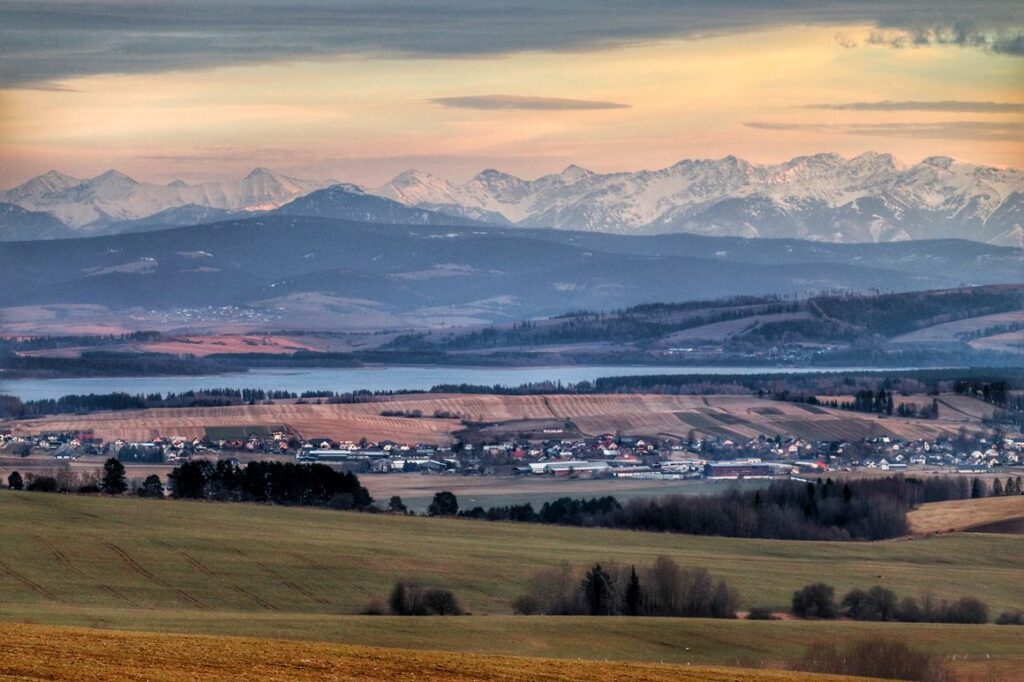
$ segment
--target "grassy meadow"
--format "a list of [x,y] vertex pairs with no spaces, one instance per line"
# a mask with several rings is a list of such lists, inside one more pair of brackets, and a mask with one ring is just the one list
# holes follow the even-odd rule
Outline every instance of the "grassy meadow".
[[[850,639],[883,631],[909,638],[944,656],[958,656],[959,665],[987,660],[1024,662],[1019,627],[786,621],[769,622],[607,618],[587,619],[513,616],[511,604],[533,572],[563,560],[582,566],[594,562],[646,563],[663,553],[683,564],[703,566],[729,579],[741,594],[743,608],[758,605],[784,609],[794,589],[820,579],[835,585],[838,595],[850,588],[882,584],[903,596],[929,591],[943,598],[971,594],[988,601],[994,612],[1024,605],[1024,536],[957,533],[877,543],[816,543],[690,536],[477,521],[404,517],[253,505],[5,492],[0,493],[0,621],[57,625],[325,641],[391,647],[514,655],[724,665],[754,662],[774,665],[798,657],[815,638]],[[355,616],[371,599],[385,599],[394,580],[413,578],[429,585],[452,589],[473,616],[446,619]]]

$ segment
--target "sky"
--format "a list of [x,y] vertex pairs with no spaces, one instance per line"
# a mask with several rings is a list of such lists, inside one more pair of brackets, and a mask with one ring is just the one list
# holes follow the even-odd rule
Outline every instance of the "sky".
[[410,167],[461,181],[488,167],[532,178],[576,164],[601,172],[665,167],[685,158],[738,156],[757,163],[776,163],[804,153],[885,151],[910,164],[935,154],[993,166],[1024,167],[1024,3],[932,0],[848,1],[686,0],[529,0],[513,3],[484,0],[209,0],[95,0],[75,2],[0,0],[0,186],[9,187],[52,168],[82,178],[115,168],[138,179],[157,182],[233,179],[260,165],[295,177],[331,178],[375,187]]

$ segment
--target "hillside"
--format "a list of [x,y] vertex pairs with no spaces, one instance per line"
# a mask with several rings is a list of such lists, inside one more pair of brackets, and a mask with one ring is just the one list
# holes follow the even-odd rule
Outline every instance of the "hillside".
[[[607,618],[574,620],[509,615],[512,601],[535,571],[564,560],[580,566],[595,561],[646,562],[663,553],[686,565],[705,566],[730,580],[741,593],[741,608],[759,604],[784,609],[794,588],[827,576],[838,592],[881,583],[901,594],[916,595],[926,589],[943,598],[973,593],[987,600],[995,611],[1024,603],[1024,536],[946,535],[905,541],[864,544],[769,541],[405,517],[249,505],[118,499],[1,491],[0,516],[5,522],[4,554],[0,560],[0,621],[172,632],[331,641],[362,645],[569,658],[651,661],[716,665],[759,660],[775,665],[800,656],[809,642],[821,636],[843,641],[883,629],[894,636],[909,638],[944,656],[1020,660],[1019,632],[1009,627],[853,623],[717,621]],[[354,616],[371,599],[384,597],[395,580],[413,578],[454,591],[474,616],[445,619],[442,628],[436,619]]]
[[1008,497],[994,497],[977,500],[957,500],[926,504],[910,512],[908,517],[912,530],[915,534],[946,533],[990,527],[1002,523],[1024,520],[1024,496],[1012,496]]
[[30,211],[13,204],[0,202],[0,242],[66,238],[73,234],[71,230],[59,220],[49,213],[38,211]]
[[672,352],[680,345],[729,342],[736,350],[765,348],[779,343],[849,345],[894,341],[901,348],[911,348],[916,344],[932,345],[939,339],[948,347],[969,350],[970,345],[1016,328],[1024,314],[1024,287],[1005,285],[890,294],[827,294],[796,300],[777,297],[753,296],[687,303],[648,303],[613,312],[578,312],[545,319],[466,330],[450,329],[400,337],[390,343],[391,348],[467,351],[493,349],[528,349],[552,351],[570,344],[595,344],[594,351],[607,351],[611,343],[636,349],[653,348]]
[[[332,437],[339,440],[394,439],[403,442],[449,443],[453,433],[464,428],[463,421],[482,423],[511,423],[510,430],[530,429],[529,423],[515,428],[515,422],[524,420],[571,421],[580,432],[591,436],[612,433],[685,439],[690,430],[726,438],[743,439],[779,435],[818,440],[847,440],[887,436],[903,440],[929,439],[956,434],[960,428],[978,429],[982,415],[991,413],[993,407],[973,398],[951,397],[962,408],[978,412],[973,417],[960,410],[941,419],[881,418],[874,414],[766,400],[747,395],[706,395],[614,394],[576,395],[507,395],[423,393],[395,396],[376,402],[350,404],[298,404],[287,402],[270,405],[130,410],[79,415],[65,414],[0,423],[16,434],[92,429],[101,439],[147,440],[157,434],[167,436],[202,437],[208,427],[282,424],[304,437]],[[458,416],[442,418],[409,418],[380,415],[382,411],[420,411],[427,416],[439,411]],[[928,398],[919,395],[918,402],[924,405]]]
[[[689,301],[742,295],[793,294],[840,289],[857,291],[882,286],[891,291],[933,289],[970,284],[1021,283],[1021,251],[964,242],[935,241],[888,245],[828,245],[672,235],[661,237],[609,237],[556,231],[369,223],[297,216],[267,215],[207,225],[83,239],[10,243],[0,254],[0,267],[7,277],[0,293],[0,308],[18,306],[21,311],[48,305],[93,305],[92,320],[112,317],[121,324],[142,325],[178,318],[182,325],[257,323],[264,329],[392,328],[433,324],[477,324],[562,314],[569,310],[615,310],[653,301]],[[129,316],[118,311],[139,307]],[[788,254],[773,262],[775,252]]]

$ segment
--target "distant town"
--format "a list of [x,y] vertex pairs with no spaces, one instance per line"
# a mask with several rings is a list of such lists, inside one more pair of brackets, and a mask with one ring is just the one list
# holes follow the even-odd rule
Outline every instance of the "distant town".
[[419,473],[440,475],[507,476],[538,476],[580,478],[628,478],[658,480],[742,480],[813,476],[834,471],[892,472],[928,468],[945,473],[986,473],[1022,464],[1024,439],[1011,437],[986,438],[965,433],[931,440],[902,440],[884,436],[851,441],[831,441],[786,437],[762,437],[746,440],[693,435],[688,440],[608,434],[591,437],[562,437],[555,428],[547,439],[508,439],[480,444],[457,442],[451,445],[382,441],[339,441],[329,437],[301,437],[283,427],[209,427],[204,437],[163,436],[142,442],[117,439],[105,443],[90,430],[71,432],[45,432],[27,436],[0,430],[0,456],[21,458],[36,465],[96,462],[98,467],[106,458],[115,457],[124,464],[145,465],[175,464],[196,459],[250,461],[274,459],[328,465],[338,470],[361,474]]

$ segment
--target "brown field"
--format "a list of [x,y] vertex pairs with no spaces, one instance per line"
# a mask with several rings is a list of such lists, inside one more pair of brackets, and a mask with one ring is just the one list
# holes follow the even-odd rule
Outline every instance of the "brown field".
[[1015,323],[1024,321],[1024,311],[1011,311],[1002,313],[964,319],[935,325],[914,331],[894,338],[891,342],[898,343],[939,342],[953,342],[959,340],[957,335],[998,325]]
[[185,336],[157,342],[140,344],[137,349],[144,352],[165,353],[183,355],[205,356],[222,353],[247,353],[292,354],[300,350],[314,351],[319,350],[317,346],[284,336],[260,335],[205,335],[201,336]]
[[812,318],[809,312],[799,312],[797,313],[781,313],[752,316],[738,319],[712,323],[688,329],[673,333],[661,339],[656,343],[656,347],[670,347],[676,344],[696,340],[724,340],[742,333],[751,328],[767,323]]
[[[919,408],[925,407],[931,404],[933,399],[937,399],[939,410],[939,422],[959,422],[964,424],[977,423],[985,416],[991,415],[995,408],[990,404],[976,398],[952,394],[945,394],[938,396],[932,396],[915,394],[910,396],[893,395],[894,405],[908,404],[915,405]],[[816,397],[821,401],[837,401],[841,404],[852,402],[852,396],[840,396],[820,395]]]
[[406,680],[425,679],[459,681],[501,680],[506,681],[560,680],[585,682],[589,680],[711,682],[780,682],[784,680],[837,681],[852,678],[777,671],[669,665],[575,661],[449,653],[247,638],[175,635],[5,624],[0,625],[3,654],[0,658],[0,680],[36,679],[85,681],[118,680],[252,680],[300,682],[304,680]]
[[908,516],[912,531],[916,534],[927,534],[962,531],[1024,518],[1024,496],[1015,495],[1006,497],[995,497],[979,499],[958,500],[926,504],[910,512]]
[[1014,331],[985,337],[971,341],[969,345],[977,350],[984,350],[1010,352],[1024,352],[1024,331]]
[[427,416],[441,409],[472,422],[500,422],[537,419],[571,420],[583,434],[615,433],[684,438],[690,431],[739,439],[778,434],[825,440],[850,440],[876,436],[887,436],[902,439],[920,439],[955,434],[960,427],[974,424],[984,411],[985,404],[967,397],[941,396],[942,404],[956,405],[956,419],[919,420],[888,417],[764,400],[749,396],[591,395],[510,396],[478,395],[414,394],[393,397],[370,403],[327,405],[285,403],[217,408],[176,408],[55,416],[0,424],[16,433],[92,428],[101,439],[145,440],[160,435],[202,436],[208,426],[284,425],[304,437],[331,437],[342,440],[392,439],[397,441],[447,443],[462,424],[456,419],[381,417],[380,410],[420,410]]

